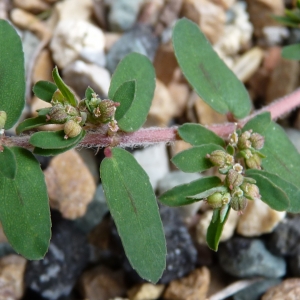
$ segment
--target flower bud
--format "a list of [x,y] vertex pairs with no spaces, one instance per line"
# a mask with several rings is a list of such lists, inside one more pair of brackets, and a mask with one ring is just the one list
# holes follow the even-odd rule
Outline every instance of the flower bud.
[[74,116],[79,116],[79,112],[78,109],[70,105],[66,105],[65,108],[65,110],[68,115],[69,116],[73,117]]
[[207,203],[214,209],[219,208],[223,206],[223,199],[222,201],[223,196],[222,193],[218,192],[215,193],[211,195],[207,198]]
[[0,129],[1,131],[4,127],[7,119],[7,115],[5,111],[0,111]]
[[[217,166],[221,168],[225,167],[225,165],[229,164],[229,162],[233,161],[233,157],[224,151],[222,150],[216,150],[209,154],[207,156],[213,165]],[[231,159],[232,157],[232,161]]]
[[232,193],[232,196],[230,204],[233,209],[237,211],[241,211],[245,209],[247,205],[247,199],[246,199],[242,190],[240,187],[235,187]]
[[70,120],[66,122],[64,127],[65,137],[63,138],[68,139],[69,137],[72,138],[78,136],[81,132],[82,129],[80,125],[73,120]]
[[243,182],[244,178],[243,175],[242,175],[233,169],[230,169],[226,177],[226,183],[230,190],[234,189],[236,187],[240,186]]
[[245,160],[246,165],[251,169],[261,169],[261,157],[256,153],[254,153],[250,158],[246,159]]
[[116,106],[114,101],[107,99],[103,100],[102,100],[94,110],[94,114],[97,118],[99,117],[101,122],[104,123],[106,123],[110,121],[114,116],[116,110]]
[[260,197],[259,189],[255,184],[247,183],[249,182],[244,182],[240,187],[243,192],[245,197],[251,200],[260,199],[261,195]]
[[234,131],[229,137],[229,144],[230,144],[234,147],[236,147],[238,142],[238,135],[236,131]]
[[249,139],[251,135],[251,131],[247,131],[243,132],[239,138],[238,143],[237,145],[240,150],[247,149],[251,147],[251,143]]
[[265,139],[264,138],[263,136],[257,133],[253,133],[250,138],[251,145],[254,149],[259,150],[263,148]]
[[66,122],[68,117],[68,116],[63,106],[61,105],[54,105],[50,110],[48,115],[51,122],[58,124],[62,124]]

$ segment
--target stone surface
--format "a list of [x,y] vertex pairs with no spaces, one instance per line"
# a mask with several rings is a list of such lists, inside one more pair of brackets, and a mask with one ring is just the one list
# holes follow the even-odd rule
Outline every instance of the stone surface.
[[300,73],[300,69],[298,61],[281,58],[272,73],[268,84],[266,88],[266,97],[265,101],[267,105],[274,100],[284,96],[290,93],[295,90],[298,86],[298,78]]
[[52,105],[51,104],[44,101],[40,99],[35,96],[34,95],[31,101],[31,116],[34,117],[38,116],[37,110],[40,109],[48,107],[52,107]]
[[276,286],[271,288],[262,296],[261,300],[295,300],[299,299],[300,291],[300,280],[299,278],[295,278],[293,279],[287,279],[285,280],[280,284]]
[[243,215],[240,216],[239,221],[237,225],[237,232],[241,235],[247,237],[259,236],[263,234],[272,232],[277,225],[278,225],[280,221],[284,219],[286,212],[282,212],[276,211],[272,209],[266,204],[262,201],[258,200],[248,201],[248,205],[244,211]]
[[34,83],[40,80],[53,81],[52,76],[52,71],[54,67],[52,60],[50,51],[47,49],[43,49],[40,53],[35,62],[32,76],[32,80]]
[[92,200],[96,190],[96,186],[93,177],[78,154],[75,150],[70,150],[55,157],[51,162],[48,168],[44,172],[51,207],[59,210],[65,218],[71,219],[75,219],[84,215],[88,205]]
[[90,56],[89,62],[92,62],[96,64],[103,65],[103,54],[105,41],[104,39],[104,35],[101,29],[85,21],[72,19],[74,20],[64,20],[59,22],[53,34],[53,37],[50,44],[50,48],[52,52],[55,63],[61,68],[65,68],[66,66],[79,59],[85,59]]
[[183,3],[182,12],[183,16],[189,19],[198,24],[202,31],[209,40],[213,44],[217,42],[220,38],[222,36],[226,19],[225,12],[221,6],[217,5],[211,1],[207,0],[184,0]]
[[77,228],[72,221],[62,219],[57,212],[52,212],[52,237],[50,243],[49,249],[44,259],[36,261],[29,261],[26,269],[25,282],[27,286],[45,298],[51,300],[55,300],[63,296],[68,296],[73,288],[83,270],[87,266],[89,252],[86,237]]
[[210,271],[205,267],[199,268],[201,269],[196,269],[187,276],[181,279],[175,280],[170,283],[163,296],[164,299],[169,300],[203,300],[207,299],[206,296],[208,289],[210,281]]
[[[196,238],[197,242],[201,245],[206,245],[206,236],[207,230],[212,218],[213,213],[212,210],[208,210],[201,216],[199,221],[197,225],[196,226]],[[223,231],[220,238],[220,241],[225,241],[229,239],[233,236],[239,217],[237,212],[232,210],[231,210],[227,221],[224,226]]]
[[134,151],[133,155],[139,164],[141,165],[148,175],[153,188],[155,190],[157,186],[158,181],[166,176],[169,171],[169,161],[165,145],[162,144],[158,144],[153,146],[139,150]]
[[107,54],[106,59],[106,66],[109,71],[113,73],[117,65],[122,58],[129,53],[133,52],[137,52],[141,54],[145,55],[153,62],[158,45],[158,39],[152,32],[150,28],[142,24],[138,24],[131,29],[131,30],[127,32],[112,46]]
[[281,281],[281,279],[266,279],[255,283],[248,287],[240,291],[233,296],[233,300],[260,300],[263,293],[264,293],[270,288],[274,286],[279,284]]
[[77,60],[66,67],[63,71],[63,76],[65,83],[69,85],[81,98],[85,98],[85,91],[88,86],[94,89],[94,90],[102,99],[107,98],[110,82],[111,77],[109,72],[104,68],[98,66],[94,64],[86,63],[80,60]]
[[86,213],[82,217],[77,219],[74,221],[75,223],[81,230],[82,231],[86,233],[90,232],[91,230],[101,222],[104,216],[108,211],[108,208],[103,190],[101,183],[97,188],[93,199],[88,205]]
[[249,277],[260,276],[272,278],[278,278],[284,276],[286,272],[286,263],[283,258],[272,255],[265,247],[262,241],[258,239],[252,239],[252,240],[240,237],[234,237],[228,241],[220,244],[218,255],[220,266],[228,273],[237,277]]
[[167,86],[171,97],[173,102],[176,107],[176,111],[174,113],[174,117],[178,117],[182,116],[186,108],[190,94],[190,90],[188,85],[186,83],[182,83],[177,80],[174,80]]
[[236,1],[237,0],[212,0],[212,2],[217,3],[215,4],[220,5],[224,7],[224,9],[227,9],[231,8]]
[[160,284],[156,285],[149,283],[145,283],[135,286],[129,290],[128,291],[127,293],[130,300],[148,300],[157,299],[160,297],[164,290],[165,286]]
[[111,1],[107,3],[109,3],[109,13],[108,17],[109,25],[111,31],[125,31],[129,30],[133,26],[136,21],[140,8],[142,4],[145,0],[134,0],[130,1],[124,0],[119,0],[115,1]]
[[12,1],[14,6],[24,10],[29,11],[35,13],[40,13],[44,11],[49,9],[50,7],[48,4],[41,0],[14,0]]
[[27,260],[19,255],[11,254],[6,256],[5,256],[0,259],[0,299],[7,300],[15,300],[19,299],[23,296],[24,290],[24,285],[23,278]]
[[83,295],[86,299],[93,300],[108,300],[115,297],[124,295],[126,291],[126,287],[124,281],[124,275],[122,271],[112,271],[112,270],[102,266],[98,266],[83,273],[80,279],[80,284]]

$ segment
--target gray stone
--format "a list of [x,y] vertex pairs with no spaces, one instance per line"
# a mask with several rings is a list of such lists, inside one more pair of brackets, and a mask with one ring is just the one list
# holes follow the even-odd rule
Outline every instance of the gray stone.
[[96,193],[91,203],[88,205],[86,213],[83,217],[76,219],[74,222],[81,230],[82,231],[86,233],[90,232],[93,228],[101,222],[104,216],[108,211],[108,207],[107,206],[106,201],[101,183],[97,188]]
[[291,30],[290,28],[290,32],[287,42],[289,43],[287,44],[292,44],[299,43],[300,41],[300,29],[298,28],[292,28]]
[[271,278],[278,278],[284,276],[286,272],[286,263],[283,258],[272,255],[265,247],[264,243],[258,239],[248,239],[240,237],[236,237],[220,245],[220,248],[218,254],[220,265],[226,272],[234,276],[241,277],[246,277],[261,276]]
[[292,128],[288,128],[284,130],[286,131],[286,133],[288,136],[290,140],[296,148],[298,151],[299,153],[300,151],[300,134],[299,130],[297,130]]
[[159,44],[158,39],[152,32],[148,26],[142,24],[138,24],[129,31],[122,36],[110,49],[106,57],[106,66],[109,71],[113,73],[117,65],[122,58],[128,54],[132,52],[136,52],[144,55],[148,57],[152,62]]
[[270,288],[274,286],[279,284],[281,281],[280,279],[265,279],[267,280],[262,280],[258,282],[257,282],[250,286],[240,291],[233,296],[233,300],[260,300],[262,295]]

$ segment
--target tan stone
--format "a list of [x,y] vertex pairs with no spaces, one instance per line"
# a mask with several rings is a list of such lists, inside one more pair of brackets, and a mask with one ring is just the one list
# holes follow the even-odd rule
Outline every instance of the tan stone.
[[190,96],[190,90],[188,85],[184,83],[180,83],[175,81],[173,81],[167,86],[171,97],[173,101],[176,106],[175,117],[179,117],[183,115],[183,113],[186,109],[187,104],[189,96]]
[[84,215],[86,211],[87,205],[91,202],[96,190],[96,186],[93,177],[87,167],[82,160],[79,154],[75,150],[71,150],[54,157],[44,173],[50,200],[50,205],[51,207],[59,210],[66,219],[75,219]]
[[26,264],[26,259],[22,257],[17,255],[11,254],[12,255],[5,256],[0,259],[0,300],[16,300],[20,299],[23,295],[24,291],[24,284],[23,280]]
[[295,278],[291,279],[287,279],[285,280],[280,284],[274,287],[272,287],[262,296],[261,300],[297,300],[299,299],[300,291],[300,278]]
[[205,35],[213,44],[217,42],[223,33],[226,17],[224,9],[220,6],[208,0],[184,0],[182,8],[182,14],[186,17],[197,23]]
[[108,52],[115,42],[117,42],[122,35],[121,33],[111,32],[104,32],[105,46],[104,48],[105,52]]
[[251,201],[249,200],[246,208],[240,218],[237,227],[237,232],[241,235],[249,237],[258,236],[268,233],[272,232],[275,227],[277,226],[280,221],[284,219],[286,212],[282,212],[276,211],[272,209],[266,204],[262,200],[257,200]]
[[120,271],[114,271],[102,266],[100,266],[93,269],[84,272],[80,280],[81,289],[82,289],[85,299],[94,300],[108,300],[115,297],[119,297],[125,294],[126,288],[124,281],[124,274]]
[[172,281],[167,288],[163,296],[163,299],[168,300],[205,300],[209,285],[210,281],[210,273],[207,267],[201,267],[203,268],[196,269],[191,273],[187,276],[177,280]]
[[32,76],[32,80],[34,83],[40,80],[53,81],[52,76],[53,63],[52,60],[50,51],[47,49],[43,49],[40,53],[35,62],[35,63]]
[[49,9],[50,7],[48,4],[41,0],[13,0],[13,5],[18,8],[35,13],[39,13]]
[[[196,239],[199,244],[206,244],[206,237],[207,229],[211,221],[213,215],[213,211],[211,210],[207,210],[209,211],[204,212],[199,221],[196,227]],[[235,230],[238,222],[239,216],[237,212],[233,210],[231,210],[229,214],[228,218],[224,226],[220,239],[220,241],[225,241],[229,239],[233,236]]]
[[266,104],[270,103],[274,100],[284,96],[292,92],[298,87],[298,83],[300,71],[300,67],[298,61],[292,60],[288,60],[281,57],[278,63],[272,73],[267,87],[266,88]]
[[44,108],[51,107],[53,106],[49,103],[42,100],[35,96],[33,96],[31,103],[31,113],[32,117],[34,117],[38,116],[37,110]]
[[164,290],[165,286],[160,284],[156,285],[149,283],[142,283],[144,284],[137,285],[128,290],[127,294],[130,300],[146,300],[157,299],[160,297]]
[[21,9],[16,8],[12,10],[10,16],[13,23],[19,28],[31,31],[37,35],[40,39],[49,39],[51,35],[51,33],[46,25],[38,18],[34,15]]
[[213,0],[211,1],[218,5],[222,6],[223,8],[227,10],[228,9],[237,1],[235,0]]

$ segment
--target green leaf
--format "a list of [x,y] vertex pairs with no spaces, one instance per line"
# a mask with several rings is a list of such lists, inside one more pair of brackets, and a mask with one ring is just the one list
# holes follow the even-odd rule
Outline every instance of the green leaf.
[[272,122],[270,113],[269,112],[265,112],[256,116],[247,122],[242,129],[242,132],[244,132],[248,130],[253,130],[253,132],[259,132],[257,131],[262,129],[260,128],[265,128],[269,126],[271,122]]
[[16,158],[17,168],[17,172],[14,180],[0,176],[0,218],[6,236],[9,242],[16,251],[28,259],[42,259],[47,251],[51,234],[51,225],[49,203],[43,172],[41,170],[38,162],[28,150],[17,147],[12,147],[11,150]]
[[54,93],[57,89],[57,87],[54,83],[47,81],[38,81],[33,87],[33,92],[37,97],[46,102],[50,103],[52,99]]
[[267,178],[275,185],[282,189],[288,197],[289,201],[289,206],[287,210],[289,212],[295,213],[299,213],[300,211],[300,190],[299,186],[296,186],[280,177],[275,174],[273,174],[263,170],[256,170],[252,169],[246,171],[246,174],[252,177],[253,174],[259,174]]
[[84,137],[86,133],[85,131],[82,131],[82,138],[76,143],[64,148],[54,149],[44,149],[36,147],[34,148],[33,153],[38,155],[45,156],[55,156],[57,155],[65,152],[76,147],[78,144]]
[[299,26],[298,22],[296,22],[290,19],[289,17],[285,16],[272,16],[273,18],[274,19],[281,24],[286,26],[293,27],[299,27]]
[[200,200],[204,199],[217,192],[224,193],[224,192],[228,192],[228,188],[224,186],[217,186],[199,193],[195,194],[196,195],[191,195],[186,198],[191,199]]
[[138,273],[141,277],[154,283],[158,281],[162,274],[165,268],[166,248],[164,233],[154,193],[147,175],[131,154],[124,150],[119,148],[114,148],[110,157],[106,157],[102,162],[100,168],[100,173],[105,194],[110,211],[115,222],[127,256],[132,266]]
[[209,226],[207,230],[206,239],[208,245],[210,249],[214,250],[212,251],[217,251],[221,235],[225,224],[227,220],[230,213],[231,209],[228,209],[225,215],[225,217],[223,217],[223,221],[221,221],[220,210],[221,209],[215,209],[213,212],[213,216]]
[[0,152],[0,174],[3,176],[8,178],[9,179],[14,179],[17,171],[16,159],[12,151],[8,148],[9,147],[3,146],[3,152]]
[[188,124],[184,124],[178,128],[178,133],[181,138],[185,141],[189,143],[194,146],[199,146],[205,144],[216,144],[221,146],[225,146],[225,143],[223,139],[210,130],[199,124],[187,123]]
[[64,82],[60,76],[58,72],[58,71],[57,67],[55,67],[52,72],[53,79],[55,82],[55,83],[62,94],[72,106],[77,107],[77,100],[75,96],[70,89]]
[[92,98],[93,96],[91,95],[95,93],[95,92],[89,85],[85,92],[85,98],[90,101]]
[[212,177],[207,177],[198,179],[187,184],[183,184],[175,187],[169,190],[164,193],[159,197],[159,201],[165,205],[173,207],[185,205],[190,204],[196,202],[195,200],[190,198],[186,198],[186,197],[200,193],[220,185],[221,181],[218,177],[214,176]]
[[46,120],[46,116],[37,116],[39,117],[31,118],[27,119],[22,122],[17,126],[16,131],[16,132],[18,135],[24,131],[29,130],[36,127],[44,125],[49,124]]
[[21,40],[19,36],[15,30],[7,21],[0,19],[0,111],[5,111],[7,115],[6,123],[3,129],[10,129],[18,120],[21,114],[25,104],[25,78],[24,57]]
[[120,120],[126,113],[130,108],[134,99],[136,88],[135,80],[131,80],[126,82],[125,82],[118,88],[113,97],[112,100],[120,103],[120,106],[118,107],[117,108],[115,116],[116,120]]
[[282,57],[287,59],[294,60],[300,60],[300,43],[296,44],[283,47],[282,50]]
[[44,149],[62,149],[67,148],[71,146],[75,147],[84,137],[85,136],[85,132],[83,129],[79,135],[73,138],[64,139],[65,134],[63,130],[60,131],[46,131],[34,133],[29,139],[29,143],[36,147]]
[[176,57],[184,75],[200,97],[216,111],[223,114],[230,112],[237,118],[243,118],[249,114],[251,107],[251,102],[248,94],[243,84],[238,80],[236,76],[219,57],[197,25],[188,19],[180,19],[174,27],[172,40]]
[[246,175],[256,180],[256,185],[258,186],[260,193],[261,196],[261,200],[267,204],[273,209],[278,211],[282,211],[287,210],[290,204],[289,199],[287,195],[281,187],[275,184],[279,182],[276,179],[275,182],[270,180],[270,173],[265,172],[265,173],[260,172],[256,170],[255,171],[251,170],[247,170]]
[[[154,93],[155,87],[155,72],[153,66],[147,57],[137,53],[130,53],[119,63],[112,77],[108,95],[110,99],[114,99],[115,94],[122,84],[129,81],[135,81],[135,96],[129,108],[122,118],[118,119],[118,125],[123,131],[130,132],[138,130],[145,122],[150,108]],[[125,101],[128,105],[128,100]]]
[[171,160],[175,165],[178,168],[184,172],[192,173],[197,172],[201,172],[214,166],[207,157],[206,159],[206,155],[211,153],[216,150],[225,150],[221,146],[214,144],[205,144],[207,145],[196,146],[189,149],[183,151],[174,156]]
[[39,116],[46,116],[48,113],[49,115],[49,113],[52,108],[53,107],[49,107],[45,108],[39,109],[37,111]]

